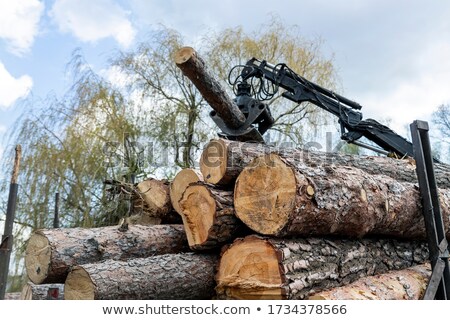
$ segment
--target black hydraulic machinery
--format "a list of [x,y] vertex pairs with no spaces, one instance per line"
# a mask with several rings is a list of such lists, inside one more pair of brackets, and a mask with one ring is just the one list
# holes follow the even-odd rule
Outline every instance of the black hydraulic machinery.
[[[258,134],[252,136],[255,141],[263,141],[262,135],[273,125],[274,121],[268,106],[264,101],[272,99],[280,88],[284,89],[282,96],[296,103],[309,102],[329,112],[338,118],[341,130],[341,139],[347,142],[364,147],[379,153],[399,158],[414,156],[412,143],[396,133],[388,127],[372,119],[363,119],[361,111],[362,105],[308,80],[296,73],[285,64],[274,65],[267,62],[252,58],[244,65],[235,66],[230,72],[229,81],[233,87],[236,95],[235,102],[246,117],[247,120],[241,128],[231,128],[214,112],[210,115],[222,131],[219,135],[228,139],[244,141],[248,140],[247,136],[243,136],[241,132],[248,132],[250,128]],[[358,141],[362,136],[376,144],[376,146]],[[232,75],[238,70],[237,75],[232,79]],[[436,158],[434,162],[440,162]]]

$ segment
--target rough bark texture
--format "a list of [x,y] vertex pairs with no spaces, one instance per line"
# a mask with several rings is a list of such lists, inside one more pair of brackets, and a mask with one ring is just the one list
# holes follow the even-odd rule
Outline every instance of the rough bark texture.
[[64,284],[43,284],[37,285],[31,282],[29,282],[23,287],[20,298],[22,300],[64,300]]
[[[292,159],[296,162],[302,162],[303,166],[312,170],[318,167],[343,166],[347,166],[360,169],[370,174],[383,174],[401,182],[405,182],[418,183],[414,163],[411,159],[407,160],[400,160],[386,157],[374,156],[363,156],[321,152],[311,150],[307,150],[288,148],[270,147],[266,145],[218,139],[210,142],[204,149],[201,159],[200,167],[206,182],[216,184],[228,184],[233,182],[247,165],[256,157],[270,153],[276,153],[287,159]],[[450,165],[446,164],[435,164],[435,172],[437,183],[440,188],[446,188],[450,189]]]
[[182,71],[184,75],[190,79],[208,103],[217,113],[230,128],[236,129],[243,125],[245,121],[245,117],[238,107],[228,95],[217,80],[210,74],[204,62],[193,48],[189,47],[184,47],[175,53],[175,62]]
[[11,293],[5,293],[4,301],[5,300],[22,300],[21,295],[21,293],[19,292],[15,292]]
[[173,207],[177,213],[182,214],[182,211],[180,207],[179,203],[187,187],[192,183],[200,182],[204,180],[201,172],[196,169],[189,168],[185,168],[178,172],[173,180],[170,185],[170,196]]
[[44,283],[63,283],[71,266],[96,262],[106,259],[123,260],[131,258],[146,257],[159,254],[183,252],[189,250],[185,233],[182,225],[169,225],[139,226],[128,226],[127,231],[119,231],[117,226],[88,229],[77,228],[40,230],[36,231],[31,237],[28,244],[25,259],[26,269],[30,280],[37,284]]
[[238,233],[244,229],[244,225],[239,221],[235,215],[233,204],[233,192],[221,190],[212,186],[199,182],[190,185],[184,193],[180,205],[182,212],[182,216],[190,248],[194,250],[203,250],[215,248],[233,240]]
[[249,236],[243,239],[238,239],[227,249],[222,254],[216,279],[217,283],[216,291],[219,298],[234,299],[303,299],[318,292],[331,288],[346,285],[363,277],[384,273],[390,270],[404,269],[425,262],[428,257],[427,247],[425,243],[388,240],[364,239],[360,240],[326,239],[311,238],[307,239],[287,239],[263,238],[256,236]]
[[[300,161],[282,158],[275,153],[257,158],[241,172],[236,182],[234,203],[237,216],[250,228],[262,234],[279,236],[294,235],[342,235],[358,237],[368,234],[409,238],[425,238],[425,229],[420,201],[420,195],[415,184],[397,181],[384,175],[371,175],[357,168],[341,166],[323,166],[312,169]],[[449,237],[450,213],[450,190],[441,188],[440,195],[444,223]]]
[[186,300],[191,299],[211,299],[214,295],[214,275],[217,262],[217,256],[200,254],[187,253],[183,254],[170,254],[125,261],[117,261],[109,260],[95,264],[89,264],[75,267],[68,275],[65,285],[65,300],[102,300],[135,299],[150,300],[155,299],[160,300],[169,299],[173,300],[180,299]]
[[312,295],[308,299],[317,300],[417,300],[422,299],[428,284],[429,279],[431,275],[431,268],[429,264],[424,264],[401,270],[393,271],[383,274],[360,279],[346,286],[335,288]]

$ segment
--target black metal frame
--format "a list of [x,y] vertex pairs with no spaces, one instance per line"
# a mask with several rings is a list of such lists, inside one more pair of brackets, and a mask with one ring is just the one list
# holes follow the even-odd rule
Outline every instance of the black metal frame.
[[422,201],[424,218],[427,234],[431,266],[433,271],[423,299],[428,300],[434,299],[441,300],[450,300],[450,278],[449,255],[448,244],[446,238],[445,229],[440,208],[438,190],[435,177],[431,146],[428,133],[429,129],[428,123],[424,121],[416,120],[410,126],[414,150],[414,156],[416,163],[416,169]]

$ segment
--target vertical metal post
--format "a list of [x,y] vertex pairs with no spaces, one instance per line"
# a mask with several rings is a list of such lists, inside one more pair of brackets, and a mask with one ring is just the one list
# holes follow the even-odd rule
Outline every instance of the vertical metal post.
[[0,245],[0,300],[3,300],[5,296],[8,276],[10,259],[13,243],[13,227],[15,215],[17,199],[18,189],[17,181],[20,163],[21,153],[21,146],[17,145],[15,149],[15,156],[12,176],[9,193],[4,230]]
[[416,169],[422,201],[424,218],[427,234],[429,248],[430,260],[433,272],[423,299],[435,299],[446,300],[450,299],[450,278],[449,257],[448,244],[446,238],[445,229],[440,208],[439,198],[437,185],[435,177],[431,147],[428,133],[429,129],[427,122],[416,120],[410,125],[414,151],[414,155],[416,163]]
[[59,192],[55,193],[55,200],[54,215],[53,224],[53,228],[59,228],[60,224],[59,223]]

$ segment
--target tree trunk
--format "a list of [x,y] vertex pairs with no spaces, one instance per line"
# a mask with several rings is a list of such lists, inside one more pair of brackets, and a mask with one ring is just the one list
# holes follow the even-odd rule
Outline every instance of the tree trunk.
[[346,286],[334,288],[329,290],[320,292],[309,297],[312,300],[417,300],[422,299],[428,284],[429,279],[431,275],[431,267],[427,263],[402,270],[394,271],[379,275],[360,279]]
[[227,126],[234,129],[238,128],[244,124],[245,118],[243,114],[219,83],[208,71],[204,61],[199,57],[197,52],[192,47],[184,47],[175,53],[174,60],[185,76],[188,77],[197,88],[207,102],[223,120]]
[[346,285],[360,278],[383,273],[389,270],[395,270],[407,268],[425,261],[428,257],[427,247],[425,243],[370,239],[354,240],[309,238],[305,239],[291,239],[263,238],[253,235],[236,241],[223,252],[216,277],[217,284],[216,291],[219,298],[236,299],[303,299],[318,292],[331,288]]
[[[367,234],[412,238],[425,238],[425,228],[420,201],[420,195],[415,184],[397,181],[384,175],[371,175],[357,168],[341,166],[305,167],[302,162],[283,158],[274,154],[258,157],[244,169],[236,181],[234,200],[236,215],[249,227],[255,231],[267,235],[279,236],[294,235],[310,236],[327,235],[342,235],[354,237],[360,237]],[[440,196],[444,223],[449,237],[450,213],[450,189],[441,189]]]
[[[318,167],[325,167],[334,165],[341,166],[347,166],[360,169],[370,174],[381,174],[389,176],[395,180],[414,183],[418,182],[414,163],[411,159],[407,160],[400,160],[386,157],[374,156],[364,156],[322,152],[290,148],[270,147],[266,145],[218,139],[210,141],[203,151],[200,162],[200,168],[206,182],[221,185],[233,183],[242,171],[254,158],[265,154],[274,153],[278,154],[284,158],[291,159],[296,162],[301,163],[304,170],[312,170]],[[437,183],[440,188],[446,188],[450,189],[450,166],[446,164],[435,164],[435,172]]]
[[65,285],[65,300],[102,300],[137,299],[144,300],[211,299],[214,295],[214,275],[217,262],[217,257],[213,255],[205,255],[189,253],[183,254],[170,254],[124,261],[107,260],[101,263],[78,266],[72,269],[67,278]]
[[242,223],[236,218],[233,206],[233,192],[220,190],[200,182],[189,185],[183,195],[180,205],[182,212],[182,216],[186,233],[190,248],[194,250],[202,250],[215,248],[228,242],[234,238],[244,227]]
[[144,226],[128,226],[126,231],[119,231],[117,226],[88,229],[77,228],[38,230],[31,237],[28,243],[25,259],[26,268],[28,276],[35,284],[48,283],[63,283],[69,270],[72,266],[100,261],[106,259],[122,260],[139,257],[146,257],[159,254],[175,253],[189,250],[183,225],[166,225]]
[[179,203],[186,189],[190,184],[203,181],[203,177],[200,171],[190,168],[186,168],[179,171],[173,180],[170,185],[170,196],[173,207],[175,211],[181,215],[182,213]]
[[43,284],[37,285],[29,281],[22,289],[20,300],[64,300],[64,284]]

